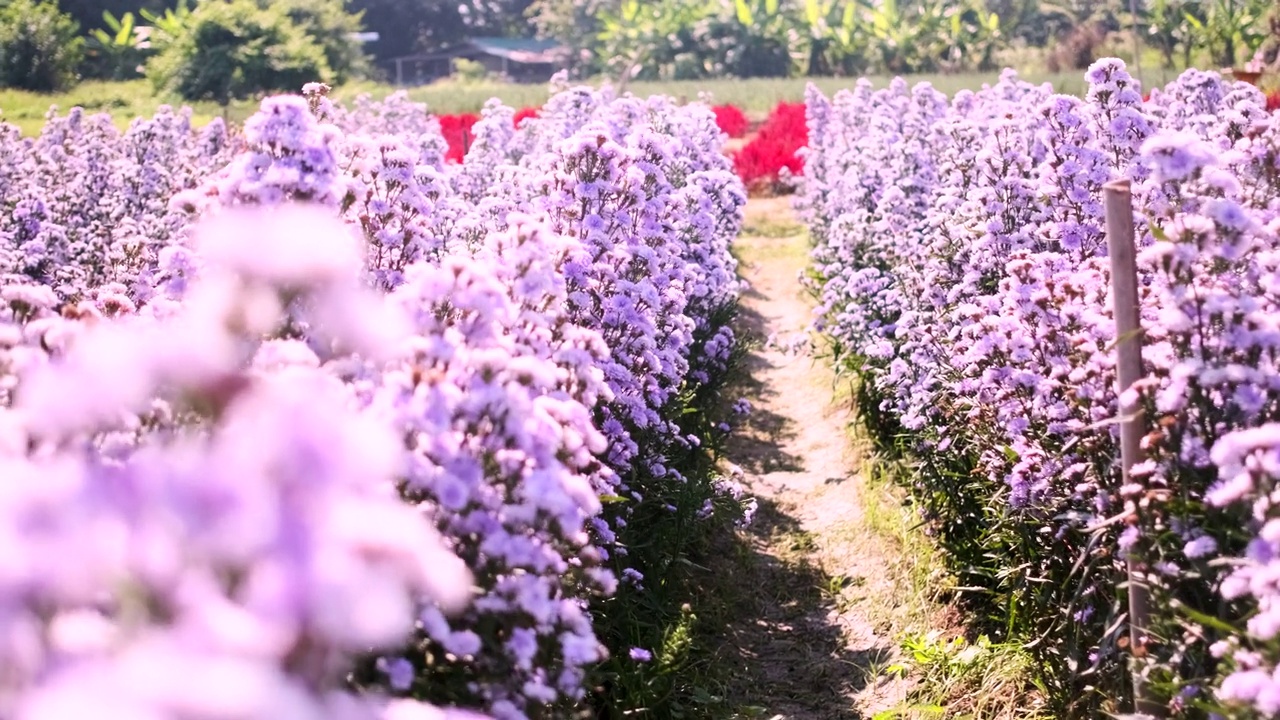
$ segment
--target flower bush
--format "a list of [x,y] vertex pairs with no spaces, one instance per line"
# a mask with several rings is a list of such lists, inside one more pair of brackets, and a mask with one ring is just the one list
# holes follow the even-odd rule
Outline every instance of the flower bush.
[[[1256,88],[1192,69],[1147,99],[1119,61],[1106,58],[1089,68],[1084,99],[1054,94],[1007,71],[996,84],[948,99],[924,83],[911,89],[900,80],[877,92],[865,81],[828,99],[811,87],[807,96],[808,145],[799,205],[813,233],[813,287],[820,300],[818,323],[844,369],[860,378],[860,412],[882,447],[912,466],[912,495],[990,625],[1024,644],[1040,661],[1044,686],[1060,716],[1093,716],[1127,707],[1129,670],[1139,671],[1172,716],[1274,717],[1277,658],[1268,565],[1275,551],[1270,499],[1280,387],[1276,385],[1277,261],[1277,121]],[[1126,485],[1119,470],[1114,342],[1102,185],[1119,177],[1132,181],[1138,239],[1145,378],[1133,391],[1150,430],[1143,442],[1146,457]],[[1129,642],[1126,559],[1152,597],[1152,617],[1134,646]]]
[[744,183],[751,189],[764,192],[781,192],[789,189],[791,180],[804,169],[798,151],[807,144],[808,131],[805,121],[805,106],[801,103],[780,102],[771,112],[752,139],[733,156],[734,167]]
[[338,106],[318,84],[302,95],[268,98],[240,132],[218,123],[194,132],[187,113],[165,109],[119,133],[105,116],[54,114],[34,141],[0,125],[0,461],[9,467],[2,501],[12,561],[3,575],[3,715],[42,717],[93,708],[174,717],[223,712],[244,716],[443,718],[434,707],[472,708],[498,718],[558,718],[592,703],[642,702],[587,691],[637,665],[632,648],[658,643],[635,628],[672,603],[645,587],[680,561],[693,534],[651,542],[665,528],[739,519],[751,503],[711,466],[721,427],[722,388],[735,357],[731,321],[739,289],[729,243],[739,229],[746,192],[720,150],[721,137],[708,107],[568,88],[516,124],[514,111],[492,101],[468,127],[466,152],[452,152],[445,123],[402,95]]
[[717,127],[731,139],[737,139],[745,136],[749,128],[749,122],[744,112],[735,105],[723,104],[711,107],[715,117]]
[[460,162],[472,143],[472,128],[479,119],[478,115],[470,113],[453,115],[444,115],[439,117],[439,121],[443,135],[448,145],[447,159],[456,162]]

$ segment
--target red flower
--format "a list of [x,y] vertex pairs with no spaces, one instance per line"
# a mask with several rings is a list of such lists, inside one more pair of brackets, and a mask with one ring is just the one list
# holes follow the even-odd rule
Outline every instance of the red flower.
[[740,138],[745,135],[749,127],[749,123],[743,111],[736,106],[727,104],[712,107],[718,128],[731,138]]
[[785,167],[793,175],[801,174],[803,166],[802,160],[796,152],[807,144],[807,129],[804,103],[783,103],[778,105],[764,122],[756,136],[733,156],[735,169],[749,189],[777,184],[781,170]]
[[447,161],[456,162],[461,162],[470,146],[472,138],[472,128],[479,119],[478,115],[467,113],[455,115],[442,115],[438,116],[444,138],[448,144]]
[[540,114],[540,107],[527,107],[519,110],[514,114],[513,122],[518,127],[523,119],[531,117],[538,117]]

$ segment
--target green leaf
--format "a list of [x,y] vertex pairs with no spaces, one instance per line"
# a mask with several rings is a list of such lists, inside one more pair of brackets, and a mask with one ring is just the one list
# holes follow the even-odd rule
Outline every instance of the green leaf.
[[1239,633],[1240,629],[1235,627],[1219,618],[1215,616],[1206,614],[1184,605],[1177,608],[1189,618],[1199,624],[1210,627],[1225,633],[1232,635]]
[[820,8],[817,0],[805,0],[805,17],[808,25],[812,28],[818,25],[822,17],[819,13]]
[[857,11],[857,6],[855,2],[847,2],[845,6],[842,21],[842,26],[850,35],[855,30],[858,22]]

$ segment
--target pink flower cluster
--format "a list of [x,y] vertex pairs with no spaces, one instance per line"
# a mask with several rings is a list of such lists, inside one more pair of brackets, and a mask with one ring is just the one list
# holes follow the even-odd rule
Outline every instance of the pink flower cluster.
[[683,478],[679,461],[706,439],[678,422],[721,383],[736,343],[728,326],[739,290],[729,243],[739,229],[745,192],[719,148],[722,138],[708,107],[567,88],[516,127],[511,108],[487,104],[462,163],[448,163],[438,120],[402,95],[341,107],[329,101],[322,86],[308,86],[305,97],[270,97],[238,133],[218,123],[198,132],[168,108],[118,134],[105,116],[54,115],[35,141],[0,125],[0,463],[7,467],[0,506],[9,540],[0,567],[0,714],[36,718],[78,711],[160,716],[448,718],[420,700],[478,708],[499,719],[546,716],[584,702],[590,671],[607,657],[592,604],[647,569],[628,564],[628,516],[639,508],[666,508],[679,493],[693,516],[718,494],[748,509],[730,482]]

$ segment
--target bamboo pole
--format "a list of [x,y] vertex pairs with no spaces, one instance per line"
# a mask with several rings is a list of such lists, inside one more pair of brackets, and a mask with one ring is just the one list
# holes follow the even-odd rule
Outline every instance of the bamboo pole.
[[[1120,422],[1120,439],[1123,480],[1125,484],[1131,483],[1131,468],[1142,459],[1141,440],[1144,434],[1144,420],[1139,402],[1124,402],[1124,393],[1143,377],[1142,343],[1137,286],[1135,235],[1130,181],[1126,179],[1107,183],[1103,187],[1106,218],[1106,234],[1111,267],[1114,318],[1116,325],[1116,343]],[[1138,656],[1145,643],[1145,635],[1149,620],[1149,598],[1146,585],[1139,577],[1140,559],[1132,553],[1127,557],[1130,643],[1130,655]],[[1164,707],[1151,698],[1146,682],[1135,663],[1132,676],[1135,713],[1157,718],[1164,716]]]

